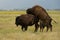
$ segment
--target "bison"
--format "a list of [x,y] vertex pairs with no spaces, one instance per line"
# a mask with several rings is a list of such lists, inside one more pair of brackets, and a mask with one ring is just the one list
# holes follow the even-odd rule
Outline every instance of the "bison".
[[33,32],[36,32],[38,27],[40,26],[37,24],[38,20],[37,19],[34,15],[28,14],[23,14],[25,15],[17,16],[15,22],[15,24],[18,26],[19,25],[23,26],[21,27],[22,31],[27,31],[28,26],[31,26],[35,24],[35,31]]
[[[47,31],[48,31],[50,27],[50,31],[52,31],[52,24],[51,23],[53,19],[50,17],[44,8],[38,5],[35,5],[35,6],[26,10],[27,14],[32,14],[33,15],[38,19],[42,21],[40,24],[40,30],[42,28],[43,29],[45,25],[47,27]],[[37,23],[38,25],[38,22]]]

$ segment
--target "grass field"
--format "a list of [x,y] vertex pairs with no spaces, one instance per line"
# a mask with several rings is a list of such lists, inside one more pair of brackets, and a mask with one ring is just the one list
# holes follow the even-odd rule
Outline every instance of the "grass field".
[[15,22],[16,15],[17,16],[23,14],[25,14],[25,11],[0,11],[0,40],[60,40],[60,11],[48,11],[49,15],[57,22],[57,24],[53,22],[52,21],[53,27],[53,31],[51,33],[50,31],[46,32],[46,28],[45,27],[44,32],[40,32],[40,30],[37,31],[39,32],[34,33],[34,25],[28,28],[29,29],[25,32],[23,32],[20,28],[20,26],[16,27]]

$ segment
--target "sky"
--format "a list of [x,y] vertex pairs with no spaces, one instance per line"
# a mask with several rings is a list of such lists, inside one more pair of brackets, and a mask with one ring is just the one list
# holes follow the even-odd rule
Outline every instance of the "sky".
[[60,0],[0,0],[0,9],[27,9],[33,7],[35,5],[39,5],[46,9],[60,9]]

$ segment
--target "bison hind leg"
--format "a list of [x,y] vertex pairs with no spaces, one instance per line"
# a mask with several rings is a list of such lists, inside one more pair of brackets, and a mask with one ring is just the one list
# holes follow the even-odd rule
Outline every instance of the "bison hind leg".
[[52,25],[51,24],[47,26],[47,32],[50,28],[51,33],[52,31]]
[[50,30],[52,33],[52,25],[50,25]]

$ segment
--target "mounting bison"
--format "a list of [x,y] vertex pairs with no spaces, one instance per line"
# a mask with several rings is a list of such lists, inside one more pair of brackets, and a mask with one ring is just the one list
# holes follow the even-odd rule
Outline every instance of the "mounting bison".
[[[35,6],[26,10],[27,14],[31,14],[35,16],[36,18],[40,20],[41,24],[40,22],[40,30],[44,31],[43,30],[43,29],[46,25],[47,29],[47,31],[48,31],[50,27],[50,31],[52,31],[52,24],[51,23],[53,19],[50,17],[44,8],[38,5],[35,5]],[[38,25],[38,22],[37,23]]]
[[37,29],[39,26],[40,25],[36,24],[38,21],[34,15],[28,14],[23,14],[25,15],[17,16],[15,22],[15,24],[18,26],[19,25],[23,26],[21,27],[22,31],[27,31],[28,26],[31,26],[35,24],[35,31],[36,33]]

